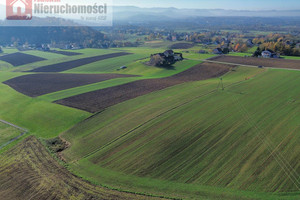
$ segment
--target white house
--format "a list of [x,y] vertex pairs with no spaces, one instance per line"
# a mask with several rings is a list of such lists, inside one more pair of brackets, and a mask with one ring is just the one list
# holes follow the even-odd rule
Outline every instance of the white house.
[[26,6],[29,4],[24,0],[14,0],[10,5],[12,8],[13,6],[13,12],[14,14],[18,14],[18,10],[20,7],[21,11],[21,14],[24,14],[26,10]]
[[262,55],[263,58],[279,58],[280,56],[280,54],[273,53],[269,51],[263,51],[261,55]]
[[269,51],[263,51],[261,55],[262,55],[263,58],[271,58],[272,57],[272,53]]

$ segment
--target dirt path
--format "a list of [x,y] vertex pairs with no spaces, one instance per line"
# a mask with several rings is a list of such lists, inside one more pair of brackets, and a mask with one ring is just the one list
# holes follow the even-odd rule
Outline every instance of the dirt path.
[[[202,60],[203,59],[189,59],[192,60],[207,62],[219,64],[223,64],[230,65],[240,66],[251,67],[258,68],[258,66],[262,66],[266,68],[273,69],[277,69],[293,71],[300,71],[300,69],[294,68],[284,67],[286,68],[280,67],[273,67],[267,66],[262,63],[257,63],[257,65],[245,64],[240,63],[239,61],[235,62],[217,61],[214,59],[219,59],[225,57],[223,56],[217,56],[210,58]],[[296,62],[298,61],[291,60],[287,60],[285,61],[289,62],[293,61]],[[237,56],[238,60],[243,59],[243,57],[238,57]],[[277,60],[273,60],[271,61],[275,63],[276,63]],[[278,61],[282,62],[282,60],[278,60]],[[233,57],[235,56],[231,56],[231,58]],[[258,60],[258,62],[260,61],[262,60]],[[265,63],[268,64],[270,63]],[[267,62],[267,59],[266,60]],[[299,63],[300,65],[300,62]]]
[[19,130],[20,130],[21,134],[18,136],[10,140],[4,144],[0,146],[0,149],[4,148],[6,146],[15,141],[27,133],[28,133],[28,130],[13,124],[4,120],[1,120],[0,118],[0,122],[8,125]]
[[[231,65],[240,66],[251,67],[258,68],[258,66],[251,65],[239,64],[224,62],[215,61],[209,60],[203,60],[201,61],[207,62],[221,64]],[[277,68],[271,67],[267,67],[265,68],[275,69],[279,69],[293,71],[300,71],[300,69],[296,69],[284,68]]]

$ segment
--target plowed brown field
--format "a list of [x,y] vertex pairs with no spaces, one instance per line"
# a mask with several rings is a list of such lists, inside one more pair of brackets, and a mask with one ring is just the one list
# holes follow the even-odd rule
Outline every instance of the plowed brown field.
[[60,100],[56,101],[56,103],[80,109],[90,112],[94,113],[116,104],[156,91],[160,90],[176,85],[180,84],[185,82],[198,81],[220,76],[228,72],[231,66],[227,65],[211,63],[204,63],[193,67],[183,72],[170,77],[158,79],[152,79],[140,80],[125,84],[82,94]]

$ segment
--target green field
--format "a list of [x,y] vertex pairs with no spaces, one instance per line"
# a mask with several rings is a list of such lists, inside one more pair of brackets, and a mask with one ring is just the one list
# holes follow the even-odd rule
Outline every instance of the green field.
[[20,135],[21,133],[21,131],[15,128],[0,121],[0,147],[11,140],[12,139]]
[[106,72],[114,73],[123,66],[126,66],[134,62],[135,61],[148,57],[148,54],[134,54],[130,55],[122,56],[121,57],[109,59],[104,60],[89,64],[76,68],[66,71],[68,73],[108,73]]
[[44,58],[50,60],[55,59],[59,59],[67,57],[68,56],[66,56],[59,54],[49,52],[39,51],[33,50],[29,50],[31,51],[27,51],[23,52],[23,53],[35,56]]
[[[218,84],[219,79],[184,84],[137,98],[112,107],[88,120],[80,123],[62,135],[73,144],[64,154],[74,172],[99,183],[130,190],[158,194],[171,195],[186,198],[194,198],[198,195],[214,199],[220,195],[229,199],[257,198],[274,199],[297,199],[299,188],[299,173],[300,165],[298,161],[300,150],[298,146],[300,139],[298,134],[300,127],[296,125],[300,119],[299,105],[300,89],[296,86],[300,79],[300,72],[293,72],[278,70],[259,71],[258,69],[240,68],[236,72],[232,72],[224,77],[225,91],[215,91]],[[245,81],[245,77],[251,77],[256,74],[255,78]],[[214,192],[208,192],[214,187]]]
[[[13,67],[5,62],[0,62],[0,104],[3,105],[0,110],[0,118],[15,124],[21,127],[28,129],[30,133],[45,138],[49,138],[54,137],[91,115],[89,113],[71,108],[51,103],[53,101],[64,98],[83,93],[113,86],[122,84],[140,79],[164,77],[173,75],[190,68],[201,61],[186,61],[176,64],[172,70],[167,69],[147,66],[140,61],[134,61],[153,53],[161,51],[159,50],[150,50],[140,51],[136,48],[130,48],[126,49],[114,49],[110,50],[96,49],[84,49],[75,51],[84,54],[71,57],[58,55],[55,59],[56,54],[38,51],[27,51],[23,53],[44,57],[48,57],[49,60],[27,65],[21,66],[17,68]],[[126,51],[124,50],[135,54],[129,55],[129,59],[125,56],[121,58],[104,60],[104,64],[99,62],[95,64],[90,64],[96,68],[86,66],[82,68],[90,73],[108,73],[106,72],[142,75],[140,77],[116,79],[79,87],[42,96],[38,98],[31,98],[19,93],[8,86],[1,83],[7,80],[15,77],[28,74],[20,71],[32,69],[36,67],[51,64],[88,57],[96,55],[102,55],[114,52]],[[116,71],[113,65],[118,67],[123,62],[129,63],[128,69],[120,71]],[[10,49],[8,50],[16,53],[18,50]],[[73,70],[82,71],[80,67]]]
[[[120,191],[127,191],[158,196],[185,199],[270,199],[297,200],[300,195],[300,165],[299,161],[300,125],[300,90],[299,86],[300,72],[295,71],[238,67],[223,76],[224,91],[220,87],[220,78],[181,84],[142,96],[116,105],[94,115],[83,111],[51,103],[56,100],[87,92],[127,83],[135,80],[168,77],[190,68],[215,55],[196,53],[202,46],[196,46],[188,50],[179,50],[187,60],[180,62],[169,68],[152,67],[145,64],[153,53],[163,52],[168,46],[170,42],[164,42],[138,48],[125,48],[105,50],[89,49],[76,50],[84,55],[69,56],[36,51],[23,52],[29,54],[47,58],[48,60],[15,68],[4,62],[0,62],[0,118],[29,130],[28,135],[34,135],[41,139],[47,139],[62,136],[72,145],[61,153],[66,161],[65,165],[71,172],[93,183]],[[1,82],[15,77],[27,74],[22,71],[46,65],[120,51],[125,51],[133,54],[90,64],[75,68],[63,73],[116,73],[140,75],[136,77],[114,79],[57,92],[35,98],[31,98],[17,92]],[[18,131],[0,123],[0,144],[18,135]],[[2,153],[20,141],[16,141],[0,153]],[[249,54],[231,53],[231,55],[242,56]],[[124,65],[128,67],[124,70],[117,70]],[[4,51],[14,52],[13,48]]]
[[1,82],[17,76],[23,75],[23,73],[1,72],[0,77],[0,102],[1,106],[0,113],[0,118],[7,121],[29,130],[31,134],[34,134],[40,137],[47,138],[55,137],[55,136],[71,127],[75,124],[91,115],[85,112],[54,104],[34,98],[31,98],[19,93]]

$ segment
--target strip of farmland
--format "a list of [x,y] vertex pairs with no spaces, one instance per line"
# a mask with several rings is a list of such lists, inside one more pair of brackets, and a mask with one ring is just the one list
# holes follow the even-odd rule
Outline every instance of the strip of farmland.
[[224,74],[229,71],[231,66],[227,65],[211,63],[204,63],[195,66],[186,71],[183,72],[170,77],[158,79],[152,79],[140,80],[117,86],[103,89],[78,95],[60,100],[56,101],[56,103],[72,107],[94,113],[116,104],[153,92],[167,88],[176,85],[181,84],[185,82],[198,81],[220,76]]
[[31,97],[35,97],[55,92],[72,88],[91,84],[117,78],[134,77],[133,75],[111,74],[70,74],[53,73],[49,74],[34,74],[26,75],[14,78],[4,82],[6,84],[17,91],[21,93]]
[[249,57],[229,56],[220,56],[216,57],[209,59],[208,60],[220,62],[231,63],[245,65],[260,66],[276,68],[298,69],[300,69],[300,61],[298,60],[292,60],[268,58],[261,58]]
[[19,53],[14,53],[6,55],[0,57],[0,60],[4,61],[8,63],[9,63],[15,67],[23,65],[32,63],[47,60],[45,59],[40,57],[27,54],[21,53],[17,52]]
[[67,56],[71,56],[82,55],[82,53],[75,52],[65,51],[51,50],[49,52],[57,54],[59,54]]
[[124,52],[120,52],[118,53],[114,53],[103,55],[91,57],[84,58],[76,60],[66,62],[50,65],[45,66],[34,69],[29,71],[30,72],[60,72],[68,70],[88,64],[103,60],[117,57],[124,56],[131,54],[131,53]]

